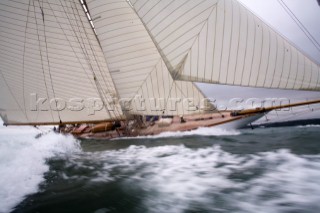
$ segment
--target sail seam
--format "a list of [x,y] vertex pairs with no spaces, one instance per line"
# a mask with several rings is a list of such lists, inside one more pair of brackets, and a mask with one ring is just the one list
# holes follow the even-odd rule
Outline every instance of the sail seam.
[[[96,59],[96,56],[94,51],[91,45],[90,39],[88,38],[87,31],[85,31],[85,35],[89,42],[89,44],[90,48],[93,53],[94,58],[98,66],[98,69],[102,77],[102,79],[106,85],[110,93],[110,84],[104,77],[103,73],[102,73],[100,65]],[[99,79],[96,79],[95,73],[94,75],[95,77],[95,82],[97,82],[97,86],[100,87],[100,92],[98,88],[98,92],[101,93],[103,93],[99,95],[103,98],[103,97],[107,100],[108,99],[107,94],[105,94],[100,83]],[[105,100],[103,99],[102,99],[104,106],[106,110],[109,114],[112,117],[107,105],[105,102]],[[117,106],[113,106],[116,108],[113,112],[114,115],[119,116],[122,114],[118,112]],[[94,28],[92,20],[91,20],[90,24],[91,24],[93,31],[94,29]],[[80,20],[83,27],[84,25],[81,18]],[[93,68],[92,67],[92,71],[94,74]],[[87,8],[89,14],[89,10],[87,6]],[[80,16],[79,12],[78,15]],[[98,39],[97,36],[96,38]],[[92,21],[92,25],[91,23]]]
[[232,0],[230,1],[231,5],[231,30],[229,42],[229,50],[228,59],[226,73],[226,78],[225,82],[227,82],[229,73],[230,58],[231,54],[232,41],[234,21],[234,13],[233,2]]
[[[86,71],[86,70],[82,63],[81,62],[81,61],[77,53],[81,53],[76,51],[75,52],[73,45],[72,45],[70,40],[69,39],[69,38],[65,32],[64,28],[61,27],[61,23],[59,22],[57,18],[56,19],[58,24],[70,46],[72,50],[72,54],[73,52],[78,61],[81,66],[85,72],[85,73],[90,81],[90,82],[92,86],[96,85],[94,84]],[[73,31],[69,31],[71,32],[76,36],[71,36],[77,39],[78,41],[78,38],[75,32],[72,30]],[[81,47],[80,41],[79,43],[80,47]],[[59,12],[63,12],[61,11],[56,11]],[[54,13],[53,13],[54,15],[56,14]],[[84,57],[86,57],[85,54]]]
[[255,17],[251,18],[253,19],[254,31],[253,47],[251,62],[250,70],[249,75],[247,86],[250,86],[250,82],[251,78],[253,65],[254,61],[254,54],[255,50],[254,52],[256,45],[256,37],[257,33],[256,24],[257,26],[256,22]]
[[[36,24],[38,39],[39,46],[39,50],[41,61],[42,70],[43,74],[44,82],[48,99],[50,98],[47,85],[45,74],[43,61],[41,60],[43,60],[41,46],[40,40],[40,36],[38,30],[38,23],[35,11],[34,13],[34,16]],[[51,105],[49,105],[50,111],[51,116],[53,121],[54,121],[54,117],[53,117]],[[33,1],[34,12],[35,10],[36,12],[36,7]],[[40,3],[39,1],[39,5],[40,7]]]
[[268,74],[270,62],[269,64],[270,60],[271,48],[271,34],[269,30],[268,31],[268,36],[269,40],[268,45],[269,49],[268,54],[267,65],[264,78],[263,87],[265,87],[266,79]]
[[[239,32],[238,37],[237,41],[238,39],[237,50],[236,58],[235,71],[233,77],[233,86],[235,83],[235,78],[237,74],[238,67],[239,57],[239,52],[240,42],[241,32],[242,18],[241,11],[239,5],[237,5],[238,10],[239,14],[239,26],[238,28]],[[233,1],[232,2],[233,4]]]
[[[188,22],[198,16],[203,12],[208,11],[206,10],[210,10],[210,8],[205,8],[205,9],[194,16],[189,18],[186,22],[182,24],[174,30],[176,31],[180,29],[184,26],[188,24]],[[201,2],[190,9],[182,14],[178,17],[176,18],[178,19],[185,15],[189,12],[196,8],[198,6],[207,1],[208,0],[202,0]],[[162,40],[157,40],[159,44],[169,37],[172,34],[168,34],[168,35],[162,38]],[[166,28],[165,28],[155,34],[154,36],[155,38],[160,35],[160,34],[166,30]],[[168,26],[172,25],[175,21],[173,21],[166,26]],[[152,29],[151,30],[152,32]]]
[[23,98],[23,103],[25,114],[27,118],[28,121],[28,119],[27,112],[26,112],[25,89],[25,58],[26,48],[27,32],[29,19],[29,15],[31,0],[29,0],[27,13],[27,17],[25,29],[24,36],[25,36],[24,43],[23,52],[22,69],[22,84],[23,92],[22,90]]
[[282,65],[282,69],[279,82],[278,85],[278,89],[280,86],[281,82],[283,78],[284,68],[285,64],[286,50],[286,46],[284,41],[282,39],[283,47],[283,56]]
[[[217,41],[217,26],[218,20],[217,22],[218,16],[218,2],[217,5],[215,8],[216,12],[215,23],[214,38],[213,51],[212,61],[213,65],[212,66],[211,77],[211,81],[213,81],[214,65],[215,49]],[[209,17],[210,19],[210,16]]]
[[8,89],[12,96],[19,108],[22,113],[26,118],[28,120],[27,116],[25,116],[27,115],[22,112],[24,112],[17,99],[12,91],[12,90],[8,83],[7,82],[7,81],[4,75],[2,70],[0,68],[0,72],[3,79]]
[[[41,6],[40,5],[40,0],[39,1],[39,5],[42,12],[42,17],[44,28],[44,39],[46,51],[46,55],[47,61],[48,69],[50,80],[51,86],[53,93],[54,98],[55,100],[56,106],[58,109],[58,102],[57,104],[56,94],[54,89],[52,77],[51,72],[49,57],[48,47],[46,33],[46,27],[44,15],[44,12]],[[61,123],[61,118],[59,110],[57,110],[58,117]],[[50,4],[49,1],[48,4]],[[43,1],[42,2],[43,4]]]
[[[223,52],[224,46],[224,42],[222,42],[222,46],[220,55],[219,68],[218,74],[218,78],[217,78],[220,83],[221,81],[220,79],[221,75],[220,77],[221,73],[221,67]],[[226,17],[225,12],[225,1],[223,1],[224,5],[223,6],[223,25],[222,34],[222,38],[224,38],[225,32],[225,15]]]
[[[288,85],[292,70],[291,71],[292,61],[292,49],[291,45],[289,46],[290,50],[289,53],[290,51],[290,59],[289,68],[289,72],[286,84],[285,88],[288,88]],[[311,80],[310,78],[310,82],[311,84]]]
[[261,36],[262,43],[260,53],[259,61],[259,65],[256,79],[256,83],[255,86],[257,86],[259,77],[261,70],[261,65],[263,53],[263,51],[265,44],[264,34],[264,30],[263,26],[258,25],[258,29],[261,28],[262,35]]
[[[190,64],[191,62],[192,61],[191,59],[192,48],[193,48],[197,40],[198,40],[198,44],[199,42],[199,37],[202,31],[206,25],[207,23],[208,25],[208,20],[211,15],[216,7],[216,5],[213,5],[211,9],[211,11],[209,15],[208,14],[208,18],[201,23],[202,25],[202,26],[198,34],[191,39],[195,39],[194,40],[192,44],[189,49],[190,50],[187,50],[186,56],[189,55],[190,55]],[[190,73],[192,69],[192,64],[191,64],[190,65]],[[197,79],[198,77],[198,72],[197,74]],[[199,52],[199,46],[198,48],[198,51]],[[198,57],[199,57],[199,54],[200,53],[198,53]],[[198,58],[197,62],[198,60],[199,62],[199,58]],[[198,63],[197,66],[198,68]],[[191,73],[189,74],[191,75]]]

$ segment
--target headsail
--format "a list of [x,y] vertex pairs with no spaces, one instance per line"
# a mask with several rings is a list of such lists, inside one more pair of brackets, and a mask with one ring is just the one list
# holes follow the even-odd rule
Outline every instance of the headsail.
[[197,1],[183,0],[131,0],[132,5],[156,43],[167,64],[180,80],[232,85],[269,88],[308,90],[320,90],[320,67],[301,52],[236,0],[201,0]]
[[126,98],[131,101],[131,109],[130,113],[134,114],[149,115],[178,115],[198,113],[202,108],[204,97],[197,87],[190,82],[175,81],[169,71],[151,38],[140,19],[126,0],[107,0],[103,1],[95,0],[87,0],[87,5],[95,27],[96,32],[103,50],[118,92],[121,98]]
[[78,122],[91,122],[101,120],[117,119],[123,116],[120,105],[111,99],[116,96],[116,91],[100,46],[83,10],[79,0],[62,1],[50,0],[45,1],[21,0],[4,0],[0,2],[1,7],[0,14],[1,19],[0,28],[0,98],[0,114],[6,124],[48,124]]

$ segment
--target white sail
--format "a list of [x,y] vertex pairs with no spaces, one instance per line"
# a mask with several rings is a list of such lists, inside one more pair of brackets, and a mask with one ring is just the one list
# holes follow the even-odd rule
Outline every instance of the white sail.
[[97,36],[104,52],[113,79],[120,97],[131,100],[131,104],[129,107],[131,114],[152,115],[174,115],[193,114],[201,111],[204,97],[198,89],[190,82],[175,81],[169,71],[150,36],[139,18],[126,0],[107,0],[103,1],[95,0],[87,0],[87,5],[96,30]]
[[101,120],[117,119],[123,116],[120,106],[111,99],[117,95],[102,51],[81,5],[78,0],[61,1],[53,0],[40,1],[18,0],[13,1],[3,0],[0,3],[1,8],[0,13],[1,20],[0,25],[0,98],[0,115],[6,124],[47,124],[79,122],[89,122]]
[[175,74],[176,79],[201,82],[255,87],[289,89],[304,90],[320,90],[320,67],[281,36],[236,0],[201,0],[197,1],[185,0],[131,0],[131,3],[155,42],[170,71]]

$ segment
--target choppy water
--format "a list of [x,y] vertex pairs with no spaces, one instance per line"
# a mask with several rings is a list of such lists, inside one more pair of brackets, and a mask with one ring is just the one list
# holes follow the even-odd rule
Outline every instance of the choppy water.
[[38,139],[33,138],[39,131],[31,128],[0,128],[0,212],[73,212],[77,213],[134,212],[138,213],[149,212],[162,213],[179,212],[273,212],[311,212],[320,213],[320,126],[306,126],[304,127],[274,128],[234,131],[215,129],[202,129],[189,133],[169,133],[153,138],[124,139],[109,141],[78,141],[71,137],[50,133]]

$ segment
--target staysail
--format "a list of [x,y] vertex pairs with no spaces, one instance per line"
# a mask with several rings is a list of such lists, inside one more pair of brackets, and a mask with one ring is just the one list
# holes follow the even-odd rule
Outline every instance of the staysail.
[[86,2],[100,43],[103,50],[113,79],[120,98],[130,100],[130,113],[144,115],[179,115],[199,113],[206,106],[205,100],[203,95],[193,83],[174,80],[159,52],[143,24],[133,9],[126,0],[107,0],[103,1],[95,0],[87,0]]
[[64,1],[50,0],[43,1],[23,0],[2,0],[0,12],[1,21],[0,26],[0,98],[0,115],[6,124],[44,124],[77,123],[119,119],[123,114],[120,106],[114,99],[117,95],[104,55],[79,1],[75,0]]
[[320,90],[320,67],[265,23],[236,0],[201,0],[197,1],[187,0],[130,0],[133,7],[146,27],[156,44],[170,71],[175,74],[176,79],[190,81],[243,86],[270,88],[306,90]]

